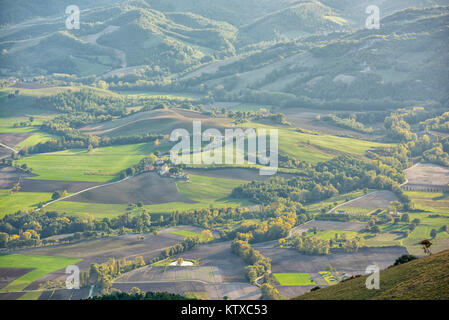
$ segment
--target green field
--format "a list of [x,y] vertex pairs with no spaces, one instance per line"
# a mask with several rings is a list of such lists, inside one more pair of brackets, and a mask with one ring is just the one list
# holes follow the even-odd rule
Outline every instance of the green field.
[[[173,234],[185,237],[197,237],[203,242],[207,240],[207,239],[203,237],[201,233],[194,232],[186,230],[176,230],[168,233]],[[210,240],[212,240],[211,238]]]
[[121,171],[131,166],[136,164],[144,157],[158,149],[152,142],[138,144],[104,147],[91,150],[90,152],[86,149],[74,149],[56,152],[39,154],[24,158],[18,161],[20,165],[24,163],[33,169],[33,172],[39,175],[33,179],[75,181],[83,181],[106,182],[117,180]]
[[7,255],[0,255],[0,268],[32,268],[34,270],[22,276],[10,283],[5,287],[0,290],[2,292],[20,291],[24,289],[29,285],[43,276],[56,271],[77,263],[81,261],[81,259],[57,257],[31,255],[13,254]]
[[11,214],[16,212],[20,210],[35,209],[39,203],[51,200],[51,193],[20,192],[10,194],[9,190],[0,190],[0,218],[7,214]]
[[22,147],[31,146],[35,145],[39,143],[43,143],[53,139],[55,139],[57,138],[53,135],[41,132],[35,132],[34,134],[23,141],[16,146],[18,147]]
[[[441,250],[446,248],[449,243],[449,234],[440,230],[444,225],[449,225],[449,194],[445,193],[410,192],[406,192],[413,202],[417,211],[409,213],[410,221],[416,218],[420,220],[420,223],[413,232],[411,232],[407,238],[402,240],[403,243],[412,254],[422,254],[422,250],[419,244],[420,240],[429,239],[433,242],[433,250]],[[432,229],[437,230],[437,236],[433,239],[429,236]]]
[[273,273],[273,275],[280,285],[285,286],[305,286],[316,285],[315,281],[312,279],[308,273]]
[[[278,128],[279,138],[279,151],[289,155],[297,159],[313,163],[329,160],[337,154],[346,153],[358,155],[364,155],[366,151],[376,147],[387,146],[389,145],[370,141],[356,139],[323,134],[312,134],[299,132],[293,129]],[[252,123],[245,123],[244,126],[256,128],[275,129],[276,127]]]

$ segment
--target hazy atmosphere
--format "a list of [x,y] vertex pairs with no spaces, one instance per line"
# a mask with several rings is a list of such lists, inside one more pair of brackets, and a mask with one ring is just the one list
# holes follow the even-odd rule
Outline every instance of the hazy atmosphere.
[[[248,314],[270,316],[269,302],[305,304],[297,300],[448,300],[449,292],[449,0],[124,0],[0,0],[0,300],[186,300],[172,309],[173,316],[200,315],[214,319],[226,314],[213,304],[220,300],[245,300]],[[197,300],[208,300],[207,308],[194,307]]]

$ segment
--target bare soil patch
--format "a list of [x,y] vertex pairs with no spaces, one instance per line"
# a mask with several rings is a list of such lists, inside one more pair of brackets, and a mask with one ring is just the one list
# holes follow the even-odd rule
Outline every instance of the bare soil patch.
[[33,270],[34,269],[22,268],[0,268],[0,289],[4,288],[5,287],[10,283],[16,279],[24,275]]
[[21,180],[21,192],[53,192],[58,190],[65,191],[72,193],[78,192],[82,190],[102,184],[102,183],[93,182],[71,181],[42,180],[29,179]]
[[388,208],[390,202],[395,201],[400,201],[397,197],[393,192],[385,190],[380,190],[382,191],[377,191],[362,197],[346,203],[342,207],[364,208],[371,209],[376,209],[378,208],[383,209]]
[[29,173],[27,173],[21,170],[11,166],[0,166],[0,189],[9,189],[11,188],[20,181],[23,182],[25,177],[36,176],[36,175]]
[[316,227],[319,230],[331,230],[354,231],[359,231],[366,227],[367,223],[349,222],[327,221],[315,220],[311,221],[296,227],[292,229],[291,234],[297,233],[300,234],[309,230]]
[[420,163],[408,169],[404,170],[406,176],[409,184],[428,185],[449,185],[449,168],[447,168],[433,164],[425,163]]
[[178,192],[176,185],[175,180],[170,178],[162,177],[155,173],[149,172],[137,176],[119,183],[103,187],[88,191],[67,199],[67,201],[76,202],[95,203],[118,204],[124,204],[141,202],[146,205],[174,202],[194,203],[196,202],[187,198]]
[[2,143],[10,147],[13,147],[17,145],[32,135],[34,134],[32,133],[0,133],[0,143]]
[[27,177],[34,177],[38,175],[31,173],[27,173],[14,167],[8,166],[0,166],[0,189],[9,189],[11,188],[20,181],[21,192],[53,192],[59,190],[65,190],[70,193],[74,193],[82,190],[102,184],[97,182],[67,181],[28,179],[24,179]]
[[178,281],[176,282],[167,282],[145,283],[114,283],[113,287],[125,292],[129,292],[132,287],[138,287],[141,291],[164,292],[173,293],[183,295],[187,292],[207,292],[208,297],[211,299],[222,299],[226,296],[232,300],[259,300],[261,296],[261,290],[256,286],[244,283],[205,284],[197,281]]

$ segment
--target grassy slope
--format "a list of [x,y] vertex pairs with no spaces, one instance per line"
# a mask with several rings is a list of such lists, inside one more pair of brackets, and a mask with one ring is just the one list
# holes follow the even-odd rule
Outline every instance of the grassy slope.
[[21,192],[10,194],[8,190],[0,189],[0,218],[7,214],[11,214],[16,212],[20,210],[32,209],[36,209],[38,204],[41,202],[51,200],[51,194],[49,193],[25,192]]
[[[376,147],[387,146],[386,144],[363,140],[324,134],[312,134],[299,132],[294,129],[282,127],[284,128],[278,128],[279,140],[279,149],[280,153],[284,153],[298,159],[312,163],[329,160],[338,154],[347,153],[358,155],[364,155],[366,151]],[[276,127],[255,123],[245,123],[243,126],[253,128],[275,129]]]
[[95,149],[89,152],[87,149],[75,149],[34,155],[20,160],[19,164],[25,163],[34,170],[32,171],[39,175],[36,179],[52,180],[87,181],[105,182],[118,179],[119,172],[137,163],[143,158],[156,150],[154,143],[141,143],[132,145],[114,146]]
[[380,276],[380,290],[368,290],[365,286],[366,276],[343,282],[337,285],[310,292],[297,298],[303,300],[314,300],[318,299],[333,300],[356,300],[379,299],[397,300],[410,299],[449,299],[449,281],[446,280],[449,273],[449,250],[448,250],[398,266],[381,271]]

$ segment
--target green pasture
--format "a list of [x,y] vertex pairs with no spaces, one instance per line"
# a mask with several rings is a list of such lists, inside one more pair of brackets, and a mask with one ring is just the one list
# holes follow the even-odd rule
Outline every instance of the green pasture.
[[114,146],[99,148],[89,151],[86,149],[74,149],[49,153],[38,154],[27,157],[16,162],[20,165],[25,164],[33,169],[33,172],[40,176],[30,178],[34,179],[73,181],[83,181],[106,182],[117,180],[121,171],[138,163],[144,157],[154,152],[157,148],[152,141],[147,143]]
[[273,275],[280,285],[285,286],[307,286],[316,285],[315,281],[312,279],[308,273],[273,273]]

